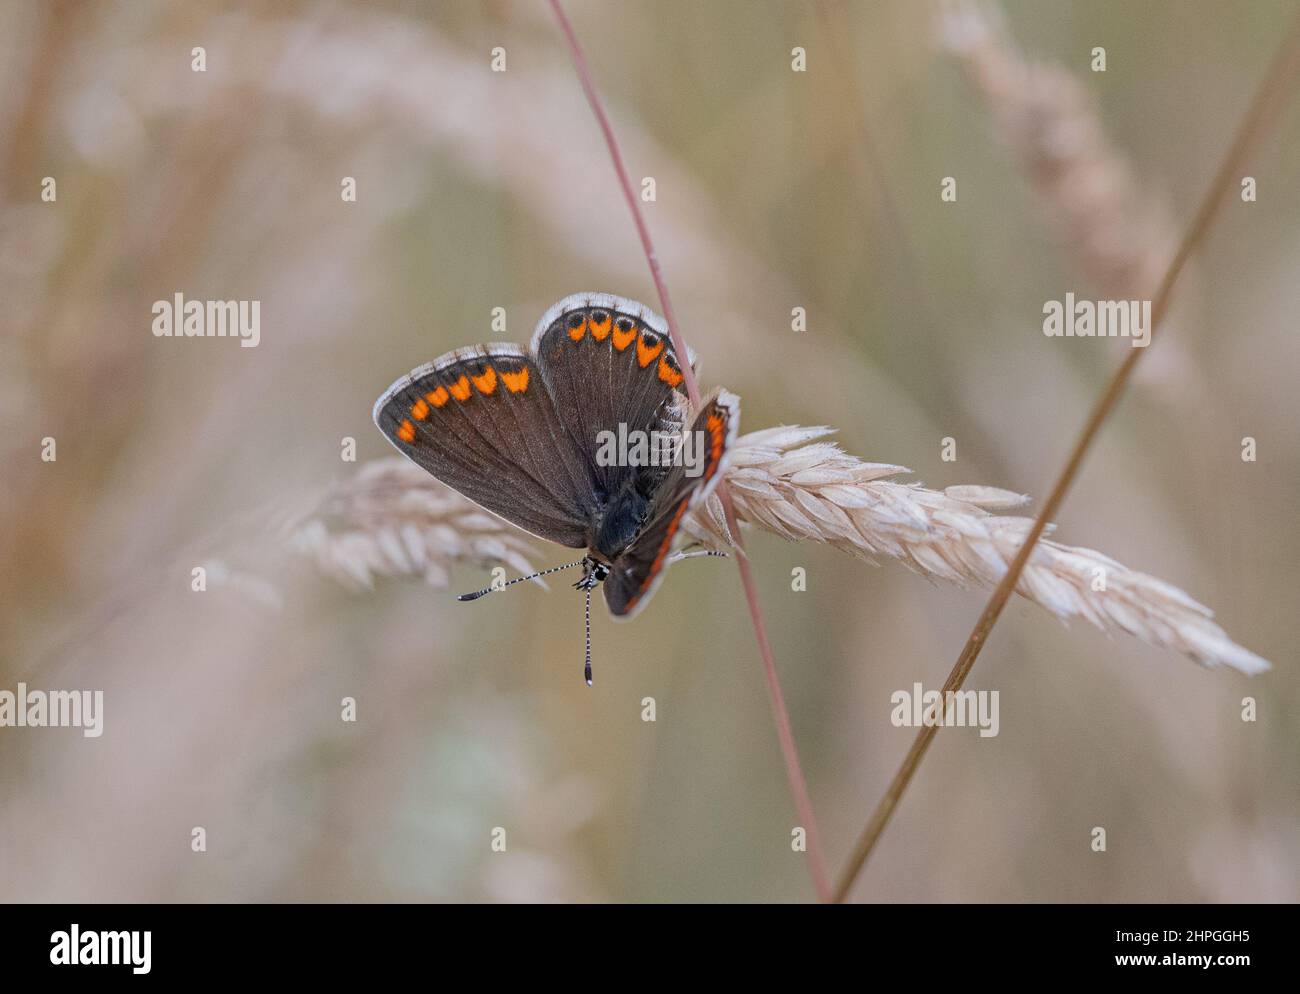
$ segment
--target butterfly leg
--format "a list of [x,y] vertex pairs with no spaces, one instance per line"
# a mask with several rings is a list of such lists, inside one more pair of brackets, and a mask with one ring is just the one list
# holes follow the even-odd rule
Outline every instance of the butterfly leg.
[[702,557],[729,557],[726,552],[719,551],[708,549],[697,549],[694,551],[690,551],[694,546],[687,546],[687,547],[675,553],[668,558],[667,564],[671,564],[686,559]]

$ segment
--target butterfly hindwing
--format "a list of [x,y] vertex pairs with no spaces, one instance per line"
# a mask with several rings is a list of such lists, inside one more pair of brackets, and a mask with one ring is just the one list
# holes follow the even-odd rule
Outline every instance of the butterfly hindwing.
[[539,322],[530,345],[565,426],[584,454],[599,498],[610,499],[638,471],[643,478],[641,485],[653,488],[665,471],[616,464],[604,465],[598,457],[603,432],[679,432],[682,424],[682,372],[662,319],[639,303],[608,294],[591,293],[569,296],[550,309]]
[[627,550],[613,561],[603,588],[607,604],[614,617],[631,617],[646,605],[662,577],[664,568],[685,516],[706,500],[721,477],[728,453],[734,443],[739,424],[739,398],[724,390],[705,401],[690,428],[703,442],[703,458],[697,475],[691,475],[683,461],[673,465],[656,493],[646,525]]
[[443,482],[481,506],[538,537],[572,547],[585,547],[591,522],[598,508],[585,459],[558,415],[537,363],[514,344],[489,344],[457,350],[415,370],[392,385],[374,406],[375,424],[398,450]]

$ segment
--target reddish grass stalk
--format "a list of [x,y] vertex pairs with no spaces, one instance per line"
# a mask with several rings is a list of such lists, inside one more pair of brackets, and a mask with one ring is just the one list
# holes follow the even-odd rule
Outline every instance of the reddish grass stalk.
[[[722,479],[716,487],[725,512],[726,521],[737,551],[736,559],[764,670],[764,674],[788,778],[798,816],[805,830],[810,871],[819,900],[827,903],[831,898],[830,882],[807,786],[801,767],[791,726],[749,563],[726,482]],[[689,354],[679,328],[649,231],[630,182],[621,152],[578,39],[558,0],[548,0],[570,50],[577,74],[603,134],[625,199],[631,212],[652,276],[676,354],[684,358]],[[699,410],[701,397],[690,362],[682,361],[681,367],[691,407]]]
[[[1240,175],[1247,158],[1278,114],[1288,90],[1300,74],[1300,17],[1297,17],[1255,96],[1174,257],[1164,275],[1152,303],[1152,340],[1167,312],[1177,280],[1195,248],[1202,242],[1228,191]],[[960,688],[994,627],[1048,521],[1054,518],[1098,433],[1118,401],[1139,359],[1148,349],[1133,349],[1118,367],[1091,412],[1068,459],[1018,553],[974,626],[943,688],[944,696]],[[833,898],[843,903],[883,832],[938,729],[938,724],[923,727],[859,837]]]

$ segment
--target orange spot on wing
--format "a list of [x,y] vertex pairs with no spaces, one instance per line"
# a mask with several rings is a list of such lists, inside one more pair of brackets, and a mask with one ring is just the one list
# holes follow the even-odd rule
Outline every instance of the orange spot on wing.
[[512,393],[521,393],[526,390],[529,380],[529,369],[525,366],[514,372],[502,371],[501,377],[507,388]]
[[448,389],[452,397],[462,402],[469,399],[471,392],[470,384],[468,379],[463,373],[456,382],[449,385]]
[[587,327],[587,321],[585,317],[576,326],[571,324],[568,328],[568,334],[572,341],[577,342],[583,338]]
[[489,395],[493,393],[497,385],[497,375],[495,370],[492,366],[488,366],[480,375],[473,377],[474,386],[484,395]]
[[411,406],[410,411],[411,417],[417,420],[424,420],[427,416],[429,412],[429,404],[421,397]]
[[449,398],[448,392],[444,386],[438,386],[436,389],[426,394],[424,399],[426,400],[436,408],[441,408],[446,404]]
[[669,363],[669,356],[666,354],[660,358],[658,369],[658,378],[667,384],[671,387],[675,388],[683,381],[683,374],[677,369]]
[[644,333],[637,342],[637,356],[640,367],[645,368],[660,355],[664,348],[664,340],[661,338],[652,346],[647,343]]
[[636,328],[634,324],[625,331],[615,327],[613,334],[613,344],[616,350],[623,351],[627,348],[636,336]]
[[397,429],[396,433],[398,438],[405,442],[409,443],[413,442],[416,432],[414,424],[408,420],[404,420]]
[[612,315],[605,311],[603,321],[599,321],[594,317],[590,319],[589,324],[592,336],[596,341],[602,342],[608,337],[613,324]]
[[725,439],[725,432],[726,420],[721,414],[713,413],[706,418],[706,427],[710,434],[711,447],[709,464],[705,472],[705,480],[711,478],[716,471],[721,460]]

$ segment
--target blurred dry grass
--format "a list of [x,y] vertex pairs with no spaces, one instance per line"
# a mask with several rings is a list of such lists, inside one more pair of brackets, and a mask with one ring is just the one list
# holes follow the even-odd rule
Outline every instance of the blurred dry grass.
[[[528,588],[472,607],[409,581],[353,595],[303,569],[277,576],[278,610],[226,588],[191,594],[188,571],[276,508],[350,475],[339,440],[356,437],[361,461],[387,452],[368,416],[373,399],[397,374],[454,346],[489,339],[489,309],[504,305],[516,341],[553,299],[586,288],[653,300],[640,251],[577,84],[542,5],[90,3],[0,5],[0,456],[0,683],[105,689],[106,734],[0,729],[0,896],[11,899],[478,899],[761,900],[808,897],[806,873],[788,843],[792,817],[740,594],[728,567],[704,560],[677,566],[646,615],[628,627],[595,618],[598,684],[582,687],[579,599]],[[912,466],[931,487],[976,482],[1042,494],[1114,353],[1041,335],[1041,304],[1087,282],[987,106],[937,44],[932,6],[919,4],[672,3],[570,4],[634,172],[659,183],[649,219],[704,379],[743,396],[745,426],[834,423],[849,452]],[[1177,362],[1123,406],[1065,508],[1060,535],[1181,585],[1278,669],[1253,682],[1079,627],[1070,631],[1022,604],[1005,616],[969,684],[1002,692],[1001,735],[942,734],[857,893],[882,900],[1295,900],[1300,897],[1300,689],[1292,648],[1300,569],[1297,341],[1300,108],[1292,107],[1255,164],[1261,201],[1225,211],[1177,314]],[[845,851],[911,738],[887,721],[893,689],[941,682],[981,600],[823,549],[756,537],[751,547],[821,826],[833,861]],[[1145,202],[1185,218],[1291,12],[1288,3],[1114,3],[1005,5],[1010,33],[1024,50],[1071,71],[1091,95]],[[149,304],[182,290],[187,296],[262,300],[262,345],[153,338]],[[959,203],[940,203],[938,178],[959,177]],[[1087,849],[1092,825],[1110,831],[1105,857]],[[789,72],[792,46],[809,48],[810,72]],[[1242,695],[1258,697],[1261,721],[1239,721]],[[1108,72],[1087,72],[1092,46],[1107,46]],[[790,307],[808,308],[810,331],[790,333]],[[1260,462],[1240,462],[1241,436],[1259,439]],[[357,176],[359,202],[340,202],[339,180]],[[192,826],[208,828],[209,852],[190,853]],[[341,697],[357,698],[360,721],[339,722]],[[510,852],[492,855],[489,832],[508,829]],[[509,72],[487,71],[495,45],[507,48]],[[793,565],[809,569],[807,593],[789,590]],[[208,72],[189,71],[192,46],[207,47]],[[42,437],[58,438],[58,462],[39,461]],[[39,202],[45,175],[57,177],[58,203]],[[939,460],[942,437],[958,439],[958,462]],[[640,721],[642,697],[657,698],[658,722]],[[462,568],[452,582],[477,587],[482,571]]]

